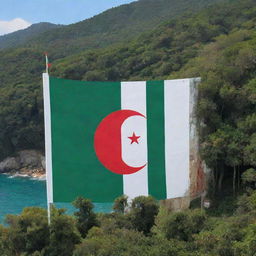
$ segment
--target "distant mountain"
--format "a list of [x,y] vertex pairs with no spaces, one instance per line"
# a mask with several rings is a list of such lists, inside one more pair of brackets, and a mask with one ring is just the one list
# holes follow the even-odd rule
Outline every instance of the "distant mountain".
[[161,23],[169,19],[177,17],[187,12],[197,12],[201,9],[211,4],[218,2],[222,2],[225,0],[140,0],[130,4],[126,4],[106,11],[87,20],[41,33],[36,34],[31,40],[26,40],[26,44],[23,46],[40,48],[44,51],[50,52],[53,59],[65,57],[71,54],[80,52],[82,50],[100,48],[110,45],[114,43],[123,42],[131,39],[146,31],[151,30]]
[[32,38],[37,36],[42,33],[50,30],[55,28],[64,27],[61,25],[57,25],[50,23],[44,22],[40,22],[42,23],[33,24],[29,27],[25,29],[14,32],[6,35],[0,36],[0,49],[17,47],[18,46],[25,44],[27,42]]

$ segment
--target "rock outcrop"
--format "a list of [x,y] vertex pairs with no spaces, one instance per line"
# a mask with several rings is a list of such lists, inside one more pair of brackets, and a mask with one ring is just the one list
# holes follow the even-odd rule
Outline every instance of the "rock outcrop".
[[0,163],[0,173],[19,172],[24,173],[28,173],[28,175],[35,172],[35,173],[39,173],[41,174],[45,172],[45,158],[42,154],[42,153],[36,150],[24,150],[19,152],[18,152],[16,156],[12,157],[8,157],[2,161]]
[[13,170],[17,170],[21,167],[20,166],[19,162],[18,162],[16,157],[8,157],[1,162],[0,163],[0,172],[7,172]]

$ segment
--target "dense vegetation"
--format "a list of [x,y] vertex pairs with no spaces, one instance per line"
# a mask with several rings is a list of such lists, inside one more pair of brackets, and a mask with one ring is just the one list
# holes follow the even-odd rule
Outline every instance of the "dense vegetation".
[[256,167],[256,72],[256,36],[255,31],[250,30],[250,22],[242,27],[233,31],[227,35],[222,35],[216,38],[215,42],[208,45],[203,48],[198,57],[192,60],[174,76],[201,76],[203,81],[200,87],[200,99],[197,110],[198,116],[202,122],[201,133],[201,154],[206,163],[213,171],[213,185],[221,191],[222,185],[223,177],[233,175],[233,190],[239,189],[241,173],[250,167]]
[[[77,210],[73,216],[66,215],[65,210],[52,207],[51,212],[51,222],[48,226],[47,213],[45,209],[33,207],[24,209],[20,215],[7,215],[6,220],[7,226],[0,226],[0,254],[4,256],[109,256],[117,255],[122,256],[136,255],[141,256],[254,256],[256,249],[256,192],[255,187],[256,175],[252,178],[248,172],[243,176],[244,194],[238,198],[232,208],[224,215],[214,214],[214,209],[203,210],[199,208],[190,209],[185,211],[173,213],[168,211],[164,206],[160,206],[154,198],[141,196],[134,199],[129,206],[125,195],[115,200],[112,213],[94,213],[92,204],[88,199],[78,198],[73,203]],[[224,213],[224,207],[215,208]],[[230,204],[227,199],[223,204]]]
[[[153,0],[142,0],[140,1],[114,8],[90,19],[69,26],[65,26],[55,29],[49,24],[38,24],[23,31],[19,31],[6,36],[0,37],[0,43],[2,47],[8,46],[14,46],[13,41],[15,39],[16,46],[24,42],[23,47],[4,50],[0,50],[0,160],[22,149],[33,148],[38,149],[43,151],[44,140],[41,78],[41,74],[44,70],[44,61],[43,52],[49,50],[51,61],[58,56],[66,56],[74,52],[79,52],[85,48],[99,48],[98,42],[103,42],[102,46],[118,42],[133,37],[142,31],[149,30],[165,19],[172,16],[176,17],[185,11],[195,12],[206,5],[213,1],[184,0],[180,1],[161,0],[157,1]],[[97,69],[91,72],[91,80],[102,80],[101,75],[95,78],[95,74],[99,73]],[[75,79],[77,75],[73,72],[68,78]],[[86,75],[90,81],[90,72]],[[65,77],[68,75],[68,67],[67,69]],[[114,76],[108,80],[116,79]],[[95,51],[95,54],[100,54],[100,52]],[[114,63],[114,58],[109,64]],[[41,31],[49,29],[49,31],[43,32]],[[107,42],[105,37],[110,38]],[[106,66],[108,63],[103,60]],[[31,37],[33,33],[35,34],[33,38]]]
[[0,36],[0,49],[9,48],[13,48],[26,43],[36,36],[50,30],[55,28],[62,27],[61,25],[57,25],[45,22],[40,22],[42,23],[33,24],[29,27],[25,29],[14,32],[6,35]]
[[[203,81],[200,87],[200,101],[198,105],[198,114],[201,124],[201,153],[204,160],[213,170],[213,188],[221,189],[224,178],[228,178],[233,184],[234,191],[239,188],[241,180],[241,173],[250,168],[256,168],[256,142],[255,91],[256,83],[255,71],[256,48],[255,19],[256,13],[255,0],[239,0],[228,3],[217,4],[196,14],[186,14],[181,18],[173,19],[160,26],[152,32],[145,33],[131,42],[102,49],[87,51],[53,62],[52,75],[71,79],[112,81],[113,80],[152,80],[170,78],[201,76]],[[22,148],[43,148],[43,120],[40,72],[43,68],[43,57],[40,51],[36,49],[20,49],[3,51],[0,63],[1,84],[0,89],[0,146],[2,158]],[[129,5],[121,8],[129,8]]]
[[[73,24],[42,33],[36,33],[39,35],[32,38],[28,37],[26,41],[15,41],[21,45],[27,47],[39,49],[43,52],[47,51],[50,53],[52,58],[56,58],[65,57],[71,54],[78,53],[82,50],[100,48],[120,42],[126,42],[145,31],[150,30],[162,22],[172,18],[177,17],[186,12],[195,12],[208,5],[215,2],[222,2],[228,0],[206,0],[202,1],[194,0],[181,0],[177,1],[173,0],[141,0],[135,2],[111,9],[89,19]],[[30,28],[24,32],[29,32]],[[4,47],[8,46],[5,42]],[[1,44],[1,36],[0,38],[0,46]]]
[[[169,20],[153,31],[147,32],[132,41],[99,49],[93,49],[80,52],[82,40],[75,43],[74,35],[67,41],[77,48],[79,53],[53,62],[52,75],[71,79],[92,80],[136,80],[193,77],[199,76],[203,78],[199,90],[200,96],[197,113],[200,123],[201,155],[213,172],[212,183],[209,189],[212,205],[211,209],[203,210],[192,207],[186,211],[175,213],[170,212],[150,197],[137,197],[129,207],[126,197],[117,198],[113,207],[114,212],[107,214],[94,214],[92,204],[88,199],[78,198],[73,205],[79,210],[72,216],[66,215],[64,210],[52,209],[51,224],[47,224],[47,212],[39,208],[27,208],[18,216],[9,215],[6,219],[7,226],[0,226],[0,254],[6,256],[20,255],[49,256],[92,256],[132,255],[149,256],[254,256],[256,249],[256,123],[256,37],[255,29],[256,15],[256,0],[234,0],[227,3],[221,3],[195,13],[186,13],[180,18]],[[27,148],[43,149],[43,116],[40,72],[44,69],[41,45],[31,47],[0,51],[0,159],[20,149]],[[64,48],[60,47],[59,53],[56,41],[52,41],[56,53],[54,57],[63,56]],[[137,3],[152,3],[152,1],[144,0]],[[129,5],[118,10],[129,10]],[[185,4],[189,1],[175,1]],[[62,39],[67,36],[64,32]]]
[[0,59],[0,132],[0,158],[10,155],[20,149],[33,148],[42,149],[44,144],[43,115],[42,88],[39,74],[41,73],[44,67],[43,62],[44,61],[43,56],[39,52],[30,50],[17,49],[5,52]]
[[[69,26],[65,26],[46,32],[40,34],[38,24],[34,27],[38,31],[33,39],[30,38],[32,27],[26,30],[18,32],[19,38],[23,35],[28,33],[27,38],[29,42],[25,43],[24,47],[4,50],[0,50],[0,160],[22,149],[33,148],[43,150],[44,140],[41,78],[41,74],[44,69],[44,61],[43,52],[49,50],[51,61],[59,56],[66,56],[75,52],[80,52],[85,48],[99,48],[98,42],[105,42],[101,46],[118,42],[134,37],[143,31],[148,30],[170,17],[177,17],[187,11],[192,12],[199,10],[213,1],[184,0],[180,1],[166,0],[142,0],[129,4],[114,8],[90,19]],[[86,60],[91,56],[90,65],[90,70],[85,69],[85,64],[76,56],[69,61],[67,68],[61,66],[57,75],[73,79],[77,78],[76,72],[72,71],[72,62],[77,62],[82,64],[77,70],[78,74],[86,74],[86,80],[112,80],[132,78],[132,75],[117,75],[120,68],[133,70],[136,66],[141,65],[141,63],[133,67],[134,62],[140,62],[141,57],[138,49],[131,48],[128,52],[124,52],[123,56],[119,54],[120,61],[111,69],[110,69],[117,60],[113,57],[116,53],[112,47],[106,50],[107,56],[97,61],[98,65],[101,61],[100,68],[103,64],[106,67],[99,71],[97,66],[91,66],[94,61],[96,62],[96,57],[101,55],[101,51],[95,50],[87,54],[81,52],[81,56],[87,55]],[[153,36],[154,40],[151,42],[156,44],[151,51],[156,51],[158,46],[162,56],[166,52],[161,50],[162,46],[157,44],[159,40],[157,36],[158,31],[148,32],[147,41],[144,40],[138,45],[144,49]],[[142,65],[147,65],[149,61],[153,63],[159,60],[159,58],[154,59],[146,54],[144,58],[149,59]],[[169,65],[162,65],[166,75],[170,73]],[[12,46],[12,36],[16,37],[16,33],[6,36]],[[139,71],[136,78],[141,79],[145,77],[144,73]],[[111,40],[107,42],[99,39],[108,36]],[[158,30],[165,34],[165,26]],[[124,43],[128,48],[135,43]],[[103,78],[101,75],[105,73],[105,69],[108,76]],[[125,64],[129,56],[128,66]],[[6,38],[0,36],[0,44],[2,39]],[[113,59],[108,61],[108,55]],[[181,65],[177,62],[177,68]],[[153,79],[162,76],[160,74]],[[170,59],[167,54],[166,60]],[[42,24],[44,28],[46,24]],[[63,71],[63,67],[67,70]],[[92,41],[91,45],[87,47]]]

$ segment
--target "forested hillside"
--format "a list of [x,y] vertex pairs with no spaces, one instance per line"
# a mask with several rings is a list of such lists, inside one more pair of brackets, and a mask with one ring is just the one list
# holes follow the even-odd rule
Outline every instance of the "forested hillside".
[[[51,74],[55,76],[72,79],[109,81],[118,80],[146,80],[198,76],[203,78],[200,90],[200,100],[198,108],[198,115],[202,123],[201,134],[202,155],[208,164],[215,172],[215,186],[221,188],[223,177],[232,176],[234,191],[240,184],[240,173],[255,166],[256,153],[255,108],[255,75],[256,55],[255,43],[256,39],[255,30],[256,13],[255,0],[238,0],[227,3],[221,3],[205,9],[196,14],[186,14],[179,18],[169,20],[152,31],[146,32],[133,41],[100,49],[88,50],[53,62]],[[25,148],[36,148],[43,149],[43,123],[41,77],[41,72],[44,68],[42,52],[37,49],[21,48],[1,52],[0,67],[1,80],[0,107],[0,140],[1,158],[11,154],[17,150]]]
[[0,49],[17,47],[29,41],[34,37],[42,33],[50,30],[55,28],[62,27],[61,25],[57,25],[45,22],[40,22],[42,23],[33,24],[29,27],[25,29],[14,32],[6,35],[0,36]]
[[180,19],[172,20],[151,33],[144,34],[138,39],[127,45],[76,55],[56,63],[52,71],[54,75],[69,78],[88,80],[129,80],[195,77],[202,76],[202,83],[200,87],[200,100],[197,111],[199,119],[203,125],[200,130],[201,148],[201,153],[208,166],[214,171],[213,187],[221,190],[224,177],[233,177],[233,191],[240,187],[240,174],[249,168],[256,167],[256,71],[256,37],[255,30],[256,12],[255,1],[243,0],[225,4],[216,5],[203,11],[198,14]]
[[203,11],[196,15],[186,15],[176,19],[172,19],[159,27],[152,32],[142,34],[139,38],[127,44],[123,44],[119,46],[110,47],[95,51],[84,51],[56,62],[53,68],[53,74],[61,77],[86,80],[101,80],[105,81],[110,80],[128,79],[132,80],[139,79],[162,79],[181,69],[189,60],[197,56],[198,54],[205,45],[216,40],[219,35],[226,35],[237,29],[246,28],[247,23],[253,22],[255,11],[253,7],[253,1],[237,1],[232,5],[228,3],[216,5]]
[[[80,52],[82,50],[89,49],[100,48],[120,42],[124,42],[135,37],[145,31],[151,30],[152,29],[162,22],[180,15],[186,12],[196,12],[212,3],[226,1],[228,0],[181,0],[177,1],[173,0],[142,0],[111,9],[89,19],[73,24],[66,26],[62,26],[52,31],[47,31],[43,33],[38,33],[32,38],[26,38],[30,40],[22,40],[16,41],[16,45],[39,49],[43,52],[48,51],[54,59],[68,56],[68,55]],[[7,44],[12,38],[12,34],[7,37],[7,42],[2,41],[0,36],[0,48],[7,47]],[[29,32],[27,29],[24,33],[18,31],[20,37]],[[13,46],[12,39],[11,43],[8,47]],[[16,34],[13,35],[17,38]]]
[[[31,148],[43,149],[43,123],[41,75],[44,69],[44,59],[43,52],[49,50],[49,56],[51,61],[59,56],[67,56],[73,53],[78,52],[82,54],[80,49],[89,48],[96,48],[100,47],[98,42],[102,42],[101,47],[108,44],[116,43],[123,40],[128,48],[130,44],[127,39],[132,38],[146,30],[150,30],[159,23],[171,17],[177,17],[187,12],[195,12],[204,6],[214,2],[209,0],[205,1],[191,0],[174,1],[174,0],[141,0],[130,4],[111,9],[90,19],[69,26],[65,26],[46,32],[40,34],[36,33],[33,39],[29,37],[34,28],[38,29],[39,25],[0,38],[0,44],[5,45],[4,38],[12,45],[12,39],[18,35],[21,41],[15,41],[16,44],[20,44],[25,39],[23,47],[10,49],[0,50],[0,150],[0,159],[14,153],[18,150],[22,149]],[[148,32],[149,39],[154,33],[159,33],[157,28],[153,33]],[[109,37],[110,41],[100,40],[100,37]],[[108,80],[113,80],[119,78],[115,74]],[[94,72],[98,73],[97,69],[91,71],[91,76],[95,76]],[[76,78],[73,71],[69,79]],[[102,80],[102,76],[97,78],[90,78],[93,80]],[[80,73],[83,68],[81,67],[76,71]],[[96,56],[101,52],[95,51]],[[144,39],[142,45],[147,43]],[[80,60],[72,58],[75,62]],[[45,28],[45,23],[41,25]]]
[[255,19],[245,23],[238,29],[233,30],[227,35],[221,35],[216,38],[214,42],[203,47],[199,54],[199,56],[191,60],[178,72],[171,77],[186,77],[201,76],[203,81],[200,86],[200,100],[197,109],[197,114],[203,125],[200,132],[201,146],[201,156],[205,159],[207,164],[214,172],[213,187],[218,187],[219,192],[221,190],[224,177],[233,177],[232,185],[234,192],[240,188],[240,177],[243,172],[251,167],[256,167],[256,59],[256,36],[254,26]]
[[[77,209],[74,216],[66,215],[65,210],[52,208],[51,213],[51,223],[48,224],[46,209],[26,207],[20,215],[8,215],[6,219],[7,226],[0,225],[0,255],[67,256],[106,256],[110,255],[171,256],[255,256],[256,248],[256,33],[256,0],[235,0],[224,3],[219,3],[195,13],[187,13],[182,16],[167,20],[152,31],[147,31],[136,39],[100,49],[91,49],[72,54],[66,58],[54,60],[50,72],[54,76],[72,79],[109,81],[114,80],[150,80],[192,77],[203,77],[199,89],[199,101],[197,106],[198,128],[200,133],[201,155],[211,169],[212,177],[207,196],[210,201],[210,209],[201,209],[200,199],[192,202],[188,211],[172,212],[151,197],[138,196],[128,205],[127,197],[123,196],[115,200],[112,213],[94,213],[92,204],[88,199],[77,198],[73,204]],[[22,148],[34,148],[43,149],[43,119],[41,73],[44,68],[44,58],[40,47],[11,49],[0,52],[0,159]],[[60,57],[64,48],[60,47]],[[143,0],[139,3],[152,1]]]

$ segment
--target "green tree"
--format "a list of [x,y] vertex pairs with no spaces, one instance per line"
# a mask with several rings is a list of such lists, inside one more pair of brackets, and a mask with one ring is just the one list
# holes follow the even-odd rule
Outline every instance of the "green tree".
[[235,242],[234,248],[235,252],[235,256],[255,256],[256,246],[256,224],[252,224],[248,226],[244,229],[245,236],[244,234],[243,240],[236,243]]
[[241,214],[250,213],[250,212],[255,213],[256,209],[256,190],[249,190],[249,195],[245,194],[241,195],[238,199],[237,203],[238,207],[237,209],[237,213]]
[[169,212],[163,207],[156,218],[156,223],[152,230],[156,235],[160,237],[164,237],[168,239],[176,239],[184,241],[193,241],[193,235],[199,233],[203,229],[205,222],[207,218],[206,214],[199,209],[194,210],[190,210],[174,213]]
[[83,197],[78,197],[73,203],[74,207],[75,207],[79,210],[73,214],[75,215],[75,216],[77,220],[77,227],[79,231],[83,238],[86,236],[90,228],[94,227],[92,226],[97,226],[97,222],[96,215],[93,211],[93,205],[89,199],[81,198]]
[[126,256],[130,255],[141,256],[191,256],[194,254],[188,252],[185,247],[185,244],[179,241],[168,241],[167,239],[155,237],[146,236],[139,232],[134,230],[121,229],[117,229],[111,232],[111,233],[103,231],[101,228],[93,227],[89,232],[87,238],[78,246],[74,252],[74,256],[104,256],[113,255]]
[[113,210],[118,213],[125,213],[126,208],[127,210],[128,204],[128,197],[125,195],[123,195],[115,199],[113,207]]
[[53,208],[52,206],[51,211],[50,236],[50,242],[48,247],[46,247],[45,252],[45,256],[71,256],[75,247],[75,245],[79,243],[81,241],[81,237],[76,227],[76,223],[74,218],[70,216],[64,214],[66,210]]
[[255,134],[254,132],[250,138],[249,143],[245,146],[244,151],[244,159],[245,163],[246,163],[252,166],[256,167],[256,131]]
[[11,255],[9,250],[8,249],[9,245],[8,247],[8,241],[7,239],[8,229],[1,225],[0,226],[0,253],[1,255],[5,255],[7,256]]
[[242,182],[245,186],[246,187],[252,188],[255,189],[256,187],[256,170],[253,168],[249,168],[251,169],[247,169],[242,175]]
[[7,215],[6,221],[9,227],[5,232],[6,244],[8,245],[6,249],[7,254],[16,255],[22,254],[29,255],[37,251],[39,252],[43,251],[45,247],[49,245],[49,230],[47,217],[47,213],[45,209],[34,207],[30,207],[28,208],[24,208],[20,216],[11,215]]
[[134,229],[141,231],[145,234],[148,234],[154,224],[155,216],[157,215],[159,208],[158,202],[152,197],[151,196],[145,197],[147,196],[140,196],[133,199],[132,202],[129,214],[129,216],[133,225]]

